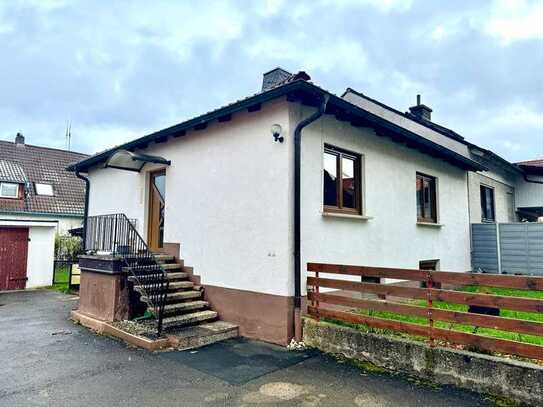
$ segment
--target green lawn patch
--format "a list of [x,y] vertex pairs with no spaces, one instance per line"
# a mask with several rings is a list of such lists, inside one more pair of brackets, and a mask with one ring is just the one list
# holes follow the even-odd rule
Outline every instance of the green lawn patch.
[[[543,337],[480,327],[469,325],[439,321],[434,321],[434,327],[476,334],[489,337],[504,339],[522,342],[539,345],[543,345]],[[543,291],[533,291],[499,288],[475,286],[468,286],[458,290],[467,292],[491,294],[509,296],[543,299]],[[361,314],[386,319],[428,326],[428,319],[415,316],[408,316],[390,312],[367,310],[357,310]],[[510,318],[526,320],[539,322],[543,322],[543,313],[539,313],[525,312],[501,309],[500,316]],[[433,307],[447,310],[468,312],[468,306],[466,305],[435,301],[433,301]],[[426,301],[422,300],[415,300],[410,302],[414,305],[426,306]],[[391,333],[381,330],[371,329],[371,332],[382,333]],[[413,339],[411,335],[400,334],[400,336],[408,336]],[[357,329],[360,329],[360,325],[357,325]]]

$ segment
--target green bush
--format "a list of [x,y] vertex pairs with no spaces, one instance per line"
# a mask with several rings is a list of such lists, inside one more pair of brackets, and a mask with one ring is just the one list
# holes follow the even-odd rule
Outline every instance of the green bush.
[[83,249],[82,244],[82,239],[78,237],[74,236],[68,236],[56,234],[55,239],[55,258],[60,259],[76,259],[78,255],[82,254]]

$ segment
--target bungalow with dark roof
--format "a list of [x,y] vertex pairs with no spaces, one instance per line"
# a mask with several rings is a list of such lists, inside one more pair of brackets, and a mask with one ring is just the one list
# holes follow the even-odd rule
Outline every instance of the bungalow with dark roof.
[[[418,103],[404,114],[348,88],[341,98],[315,85],[304,71],[294,75],[278,67],[264,75],[262,89],[257,94],[87,158],[68,168],[88,180],[89,192],[86,246],[89,256],[81,287],[93,291],[94,300],[111,287],[125,287],[122,282],[110,283],[113,268],[105,264],[120,258],[138,296],[111,294],[110,299],[129,298],[147,305],[156,319],[159,331],[222,319],[238,324],[242,335],[282,344],[300,336],[300,315],[306,294],[305,271],[307,262],[317,262],[412,268],[429,267],[461,271],[470,270],[468,173],[488,169],[473,157],[470,144],[464,138],[429,121],[431,109]],[[101,312],[82,299],[80,311],[96,317]],[[160,266],[162,259],[174,255],[176,263]]]

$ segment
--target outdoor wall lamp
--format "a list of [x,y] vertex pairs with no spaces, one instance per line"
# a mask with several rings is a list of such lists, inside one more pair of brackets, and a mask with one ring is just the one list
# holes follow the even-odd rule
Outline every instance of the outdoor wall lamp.
[[282,128],[279,124],[275,124],[271,126],[271,133],[274,138],[274,141],[277,142],[283,143],[285,137],[281,136]]

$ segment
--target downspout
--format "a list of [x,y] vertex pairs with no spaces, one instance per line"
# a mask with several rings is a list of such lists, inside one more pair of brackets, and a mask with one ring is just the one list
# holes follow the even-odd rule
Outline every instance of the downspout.
[[85,203],[84,210],[83,233],[83,249],[86,250],[86,243],[87,227],[87,223],[89,203],[90,186],[90,182],[89,178],[82,175],[80,173],[77,169],[75,172],[76,177],[83,180],[84,181],[86,185],[85,190]]
[[294,337],[297,342],[301,341],[302,337],[301,314],[301,143],[302,129],[318,119],[324,114],[330,96],[326,93],[318,110],[308,117],[298,123],[294,131],[294,294]]

